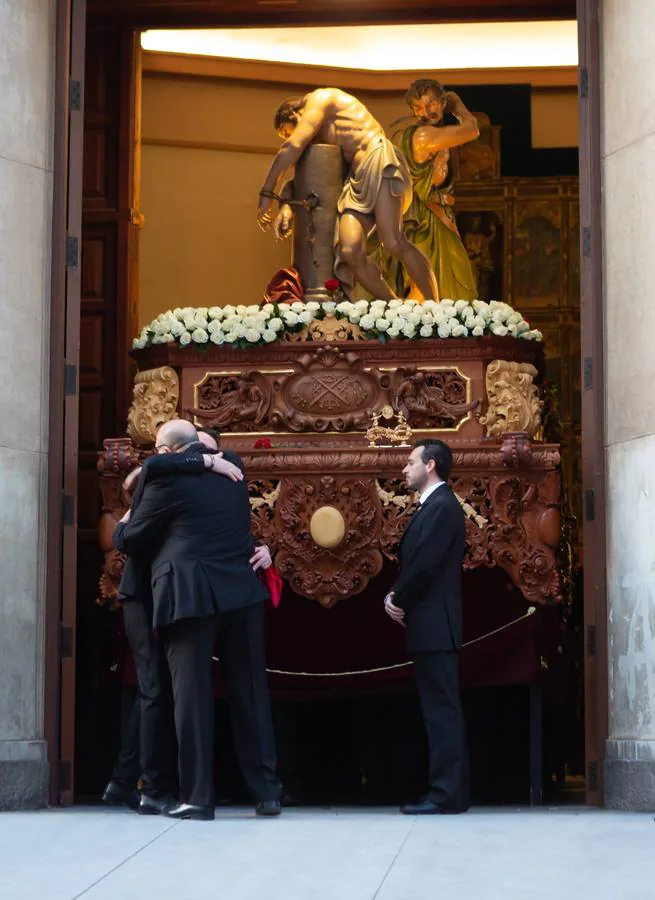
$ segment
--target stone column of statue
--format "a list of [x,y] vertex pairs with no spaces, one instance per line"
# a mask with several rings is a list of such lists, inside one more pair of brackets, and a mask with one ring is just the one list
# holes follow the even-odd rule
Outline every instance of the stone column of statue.
[[[405,268],[425,299],[438,299],[437,283],[427,257],[407,239],[403,231],[403,215],[412,200],[411,181],[406,161],[385,135],[381,126],[358,100],[339,89],[319,89],[303,97],[288,99],[281,104],[275,115],[275,129],[284,141],[271,166],[259,196],[258,219],[261,228],[267,228],[273,220],[271,209],[279,185],[289,181],[304,152],[313,144],[327,144],[340,148],[348,168],[344,185],[337,203],[338,220],[335,231],[335,273],[347,294],[359,282],[372,297],[388,300],[396,296],[377,266],[367,255],[367,237],[374,227],[385,250]],[[282,207],[283,221],[276,219],[276,233],[279,237],[289,226],[292,210]],[[302,195],[296,186],[295,195]]]
[[344,176],[344,162],[340,147],[324,144],[311,144],[303,153],[296,167],[291,189],[294,207],[284,204],[274,225],[276,235],[283,236],[280,231],[288,232],[295,211],[293,234],[293,265],[298,271],[303,287],[305,300],[327,301],[330,296],[325,287],[327,281],[334,278],[335,257],[334,238],[337,221],[337,204],[343,188]]

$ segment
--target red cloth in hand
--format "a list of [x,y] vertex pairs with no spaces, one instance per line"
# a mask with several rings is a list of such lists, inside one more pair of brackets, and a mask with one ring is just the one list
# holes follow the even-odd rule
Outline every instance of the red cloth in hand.
[[276,609],[279,605],[283,586],[283,582],[281,576],[274,566],[267,567],[269,568],[259,570],[260,578],[269,592],[272,603]]

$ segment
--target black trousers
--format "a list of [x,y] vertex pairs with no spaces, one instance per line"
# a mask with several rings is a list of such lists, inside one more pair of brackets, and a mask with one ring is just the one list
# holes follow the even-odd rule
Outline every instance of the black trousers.
[[166,650],[173,684],[175,721],[178,743],[178,764],[180,776],[180,801],[204,807],[214,805],[213,772],[214,719],[212,658],[215,644],[227,678],[233,732],[237,757],[247,788],[255,801],[280,799],[281,785],[276,774],[276,757],[265,664],[264,629],[264,604],[259,604],[209,617],[182,619],[165,629]]
[[422,712],[428,739],[429,755],[429,776],[430,788],[426,797],[445,809],[458,812],[466,810],[469,805],[469,784],[468,761],[465,732],[459,689],[458,656],[457,652],[426,652],[416,654],[412,657]]
[[123,688],[121,695],[121,739],[119,755],[111,776],[111,781],[124,787],[132,790],[136,788],[141,776],[140,749],[140,696],[137,689]]
[[137,752],[139,760],[142,789],[145,793],[175,793],[175,743],[172,710],[172,695],[163,642],[155,638],[152,627],[152,618],[148,605],[141,601],[131,600],[122,604],[126,637],[134,659],[138,683],[138,689],[128,734],[132,741],[137,742],[138,750],[130,752],[123,741],[119,761],[129,762]]

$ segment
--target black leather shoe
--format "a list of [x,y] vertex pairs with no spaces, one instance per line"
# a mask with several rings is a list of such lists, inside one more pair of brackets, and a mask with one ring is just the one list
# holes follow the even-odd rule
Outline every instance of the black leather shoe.
[[164,813],[169,809],[178,805],[178,801],[173,796],[167,795],[161,795],[159,796],[142,793],[137,812],[143,815],[159,815]]
[[438,804],[428,799],[423,799],[414,804],[407,804],[400,807],[400,813],[407,815],[435,815],[456,814],[456,811],[439,806]]
[[215,816],[214,807],[210,807],[198,806],[186,803],[179,803],[163,812],[164,816],[176,819],[186,819],[202,821],[207,821],[214,820]]
[[107,786],[102,796],[102,800],[105,804],[118,807],[122,806],[133,810],[137,810],[139,806],[139,793],[134,789],[130,789],[111,781]]
[[281,813],[281,805],[279,800],[267,800],[265,801],[261,801],[257,803],[255,811],[257,816],[266,817],[270,817],[279,816]]

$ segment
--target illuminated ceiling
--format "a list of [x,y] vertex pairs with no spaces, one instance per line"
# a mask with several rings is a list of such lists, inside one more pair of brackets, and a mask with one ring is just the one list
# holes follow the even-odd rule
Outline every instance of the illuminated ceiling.
[[262,28],[183,30],[153,30],[142,33],[142,45],[145,50],[235,59],[267,61],[377,71],[436,71],[471,69],[565,67],[577,65],[577,26],[575,21],[532,21],[443,24]]

